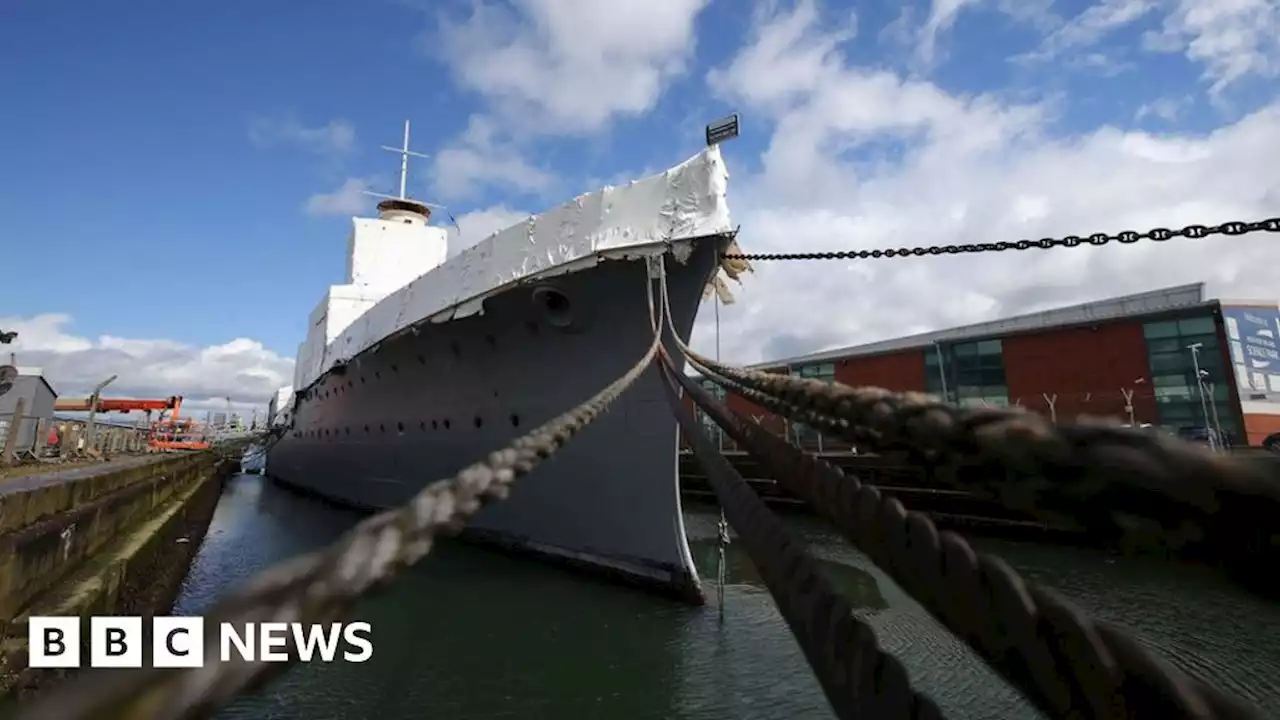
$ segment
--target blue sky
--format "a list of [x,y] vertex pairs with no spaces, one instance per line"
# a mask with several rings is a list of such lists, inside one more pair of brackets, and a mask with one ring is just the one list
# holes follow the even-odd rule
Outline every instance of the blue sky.
[[[412,170],[410,194],[448,204],[461,230],[454,249],[595,186],[663,169],[699,149],[702,123],[736,110],[743,114],[743,136],[727,146],[732,204],[747,250],[862,247],[998,239],[1276,214],[1280,173],[1259,159],[1274,139],[1280,21],[1275,0],[1208,0],[756,2],[741,0],[618,0],[612,3],[497,0],[466,2],[316,0],[303,5],[277,3],[45,2],[18,0],[0,12],[0,200],[0,244],[6,249],[0,319],[24,332],[15,349],[72,389],[105,371],[125,373],[121,393],[176,392],[262,402],[269,386],[286,382],[307,315],[327,285],[341,281],[350,214],[372,210],[360,189],[392,190],[397,159],[377,146],[398,143],[404,118],[413,120],[415,149],[435,156]],[[758,268],[723,316],[729,354],[743,362],[987,318],[1033,307],[1204,278],[1223,295],[1274,293],[1257,268],[1276,252],[1254,242],[1236,263],[1202,247],[1150,256],[1142,248],[1016,267],[1001,259],[914,261],[915,265]],[[797,296],[833,312],[799,320],[784,315]],[[707,312],[694,339],[707,340]]]

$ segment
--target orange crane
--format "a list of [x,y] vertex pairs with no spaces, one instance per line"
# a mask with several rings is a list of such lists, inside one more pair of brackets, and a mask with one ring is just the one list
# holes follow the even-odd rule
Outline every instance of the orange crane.
[[179,413],[182,400],[182,396],[174,396],[164,399],[147,399],[99,398],[94,408],[92,398],[74,398],[56,399],[54,411],[69,412],[114,412],[127,413],[133,411],[165,411],[172,410],[175,419]]
[[[150,423],[148,437],[148,446],[151,451],[158,452],[177,450],[199,450],[208,449],[209,445],[202,431],[192,419],[179,418],[182,396],[172,396],[165,399],[98,398],[95,406],[93,397],[59,399],[55,401],[55,411],[70,412],[114,412],[125,413],[144,410],[148,416],[156,410],[162,413],[160,420]],[[173,411],[166,419],[163,413]]]

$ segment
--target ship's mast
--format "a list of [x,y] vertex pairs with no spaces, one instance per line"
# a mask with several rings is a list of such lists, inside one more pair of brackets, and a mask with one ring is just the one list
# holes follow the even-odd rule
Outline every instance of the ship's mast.
[[410,138],[410,120],[405,120],[402,147],[382,145],[381,149],[399,154],[400,158],[399,195],[391,195],[365,190],[364,194],[384,199],[378,205],[379,217],[383,219],[399,219],[404,220],[407,216],[410,222],[415,218],[423,222],[427,221],[431,214],[431,207],[435,207],[432,203],[428,203],[408,197],[407,188],[408,165],[410,156],[426,159],[431,156],[411,150],[409,146]]
[[431,156],[411,150],[409,146],[410,138],[410,121],[406,119],[404,125],[403,143],[401,147],[382,145],[381,149],[399,154],[401,159],[399,182],[399,194],[395,196],[369,191],[364,191],[367,195],[391,199],[408,200],[407,188],[408,161],[410,156],[427,159]]

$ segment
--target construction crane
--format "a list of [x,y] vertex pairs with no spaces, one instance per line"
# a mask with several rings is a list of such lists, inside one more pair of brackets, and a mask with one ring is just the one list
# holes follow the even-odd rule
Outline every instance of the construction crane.
[[173,411],[174,417],[178,415],[183,397],[179,396],[174,396],[164,399],[136,399],[114,398],[99,398],[95,407],[92,398],[60,398],[55,401],[55,411],[64,412],[95,412],[99,413],[112,412],[126,413],[136,411],[152,412],[157,411]]

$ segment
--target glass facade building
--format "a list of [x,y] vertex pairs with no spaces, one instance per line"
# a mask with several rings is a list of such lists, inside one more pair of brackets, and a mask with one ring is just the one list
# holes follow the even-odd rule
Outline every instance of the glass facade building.
[[[1225,362],[1214,317],[1210,313],[1199,316],[1147,322],[1143,326],[1152,387],[1158,413],[1158,425],[1174,431],[1182,428],[1218,426],[1228,438],[1238,440],[1242,437],[1239,419],[1231,401],[1232,376]],[[1198,345],[1194,354],[1190,347]]]
[[936,344],[924,350],[926,387],[925,391],[955,403],[977,406],[1004,407],[1010,405],[1005,377],[1002,340],[997,339],[949,344]]
[[[1219,427],[1228,438],[1241,438],[1240,420],[1231,400],[1232,375],[1225,363],[1215,316],[1208,310],[1197,316],[1147,321],[1142,325],[1151,387],[1138,392],[1153,394],[1157,410],[1156,424],[1173,431],[1190,428]],[[1002,342],[999,338],[952,343],[937,343],[923,349],[925,369],[926,392],[945,398],[949,402],[974,406],[1005,407],[1011,403],[1006,382]],[[1197,345],[1194,359],[1190,348]],[[1197,368],[1202,382],[1197,384]]]

